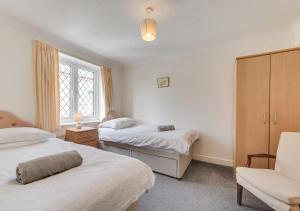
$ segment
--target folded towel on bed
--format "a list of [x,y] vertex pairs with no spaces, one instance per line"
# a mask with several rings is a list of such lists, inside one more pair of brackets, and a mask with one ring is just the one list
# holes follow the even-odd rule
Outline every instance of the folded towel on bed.
[[19,163],[16,169],[17,178],[16,179],[18,183],[25,184],[30,183],[39,180],[53,175],[67,170],[82,165],[82,157],[77,151],[73,150],[74,151],[69,151],[52,155],[39,158],[24,162],[23,163]]
[[173,125],[160,125],[159,127],[158,125],[158,130],[159,132],[166,131],[175,130],[175,126]]

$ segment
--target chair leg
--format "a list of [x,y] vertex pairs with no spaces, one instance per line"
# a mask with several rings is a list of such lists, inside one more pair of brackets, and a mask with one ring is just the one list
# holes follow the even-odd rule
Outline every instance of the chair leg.
[[242,199],[243,191],[243,187],[239,184],[237,182],[237,204],[240,205],[242,204]]

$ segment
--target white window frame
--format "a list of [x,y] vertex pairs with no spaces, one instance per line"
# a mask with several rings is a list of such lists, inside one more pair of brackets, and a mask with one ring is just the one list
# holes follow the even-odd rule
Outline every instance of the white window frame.
[[61,118],[61,123],[69,123],[74,122],[74,117],[73,119],[74,114],[78,112],[78,100],[79,96],[78,89],[78,69],[82,69],[93,72],[94,74],[94,100],[93,98],[94,104],[94,116],[85,117],[84,116],[83,121],[98,121],[99,119],[100,91],[99,83],[100,85],[100,67],[90,63],[70,56],[62,53],[59,53],[59,63],[62,64],[66,64],[70,66],[71,70],[71,106],[70,110],[71,116],[70,118]]

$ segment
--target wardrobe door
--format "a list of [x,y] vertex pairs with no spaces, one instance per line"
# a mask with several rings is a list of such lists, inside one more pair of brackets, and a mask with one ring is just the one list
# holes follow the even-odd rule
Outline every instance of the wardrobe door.
[[[256,153],[268,153],[269,139],[269,93],[270,71],[270,58],[269,54],[264,56],[259,56],[250,58],[240,59],[237,62],[237,85],[236,90],[237,94],[236,123],[236,155],[235,153],[236,166],[245,166],[247,159],[247,154]],[[268,168],[268,159],[260,159],[253,159],[252,166],[258,168]]]
[[[281,132],[286,131],[300,131],[300,50],[291,51],[273,54],[271,56],[271,81],[270,116],[270,154],[276,154]],[[274,168],[274,160],[270,160],[270,168]]]

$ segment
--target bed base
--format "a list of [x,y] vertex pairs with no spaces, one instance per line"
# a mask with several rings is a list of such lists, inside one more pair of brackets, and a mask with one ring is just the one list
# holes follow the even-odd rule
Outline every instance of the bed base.
[[191,153],[188,155],[181,154],[158,150],[144,148],[142,147],[136,147],[124,144],[121,144],[108,141],[100,141],[101,148],[104,150],[124,155],[128,156],[133,157],[142,161],[151,167],[153,171],[162,174],[176,178],[180,180],[183,176],[192,159]]

